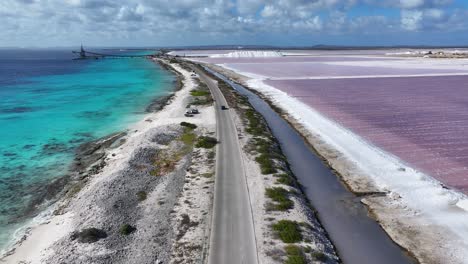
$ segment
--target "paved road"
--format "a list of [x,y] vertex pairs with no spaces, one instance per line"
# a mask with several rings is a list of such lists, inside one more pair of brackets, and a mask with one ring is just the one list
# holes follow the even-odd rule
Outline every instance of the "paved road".
[[217,147],[217,157],[215,190],[213,214],[208,264],[257,264],[257,254],[252,215],[242,160],[241,159],[240,148],[236,128],[230,113],[231,110],[221,110],[221,105],[228,106],[226,101],[215,82],[201,71],[196,69],[197,73],[210,89],[213,95],[215,101],[217,124],[217,136],[220,143]]

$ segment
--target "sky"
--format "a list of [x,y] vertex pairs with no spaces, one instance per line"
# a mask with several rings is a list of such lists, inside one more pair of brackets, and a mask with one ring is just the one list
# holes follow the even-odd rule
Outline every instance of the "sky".
[[363,45],[468,45],[468,0],[207,0],[203,1],[193,0],[0,0],[0,47],[45,47],[76,46],[82,43],[87,46],[181,46],[204,45],[265,45],[288,46],[308,46],[321,44],[354,46]]

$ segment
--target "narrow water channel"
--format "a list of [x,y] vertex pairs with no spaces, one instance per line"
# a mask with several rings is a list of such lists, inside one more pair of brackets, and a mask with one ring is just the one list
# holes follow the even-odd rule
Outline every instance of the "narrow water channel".
[[241,86],[232,82],[220,74],[206,69],[225,81],[240,93],[248,97],[250,103],[265,119],[273,133],[279,142],[293,172],[304,188],[305,193],[318,213],[319,218],[336,248],[340,257],[345,264],[394,264],[417,263],[408,256],[400,247],[393,242],[375,220],[369,217],[367,208],[361,203],[359,198],[348,190],[337,176],[329,169],[296,131],[264,101],[260,97]]

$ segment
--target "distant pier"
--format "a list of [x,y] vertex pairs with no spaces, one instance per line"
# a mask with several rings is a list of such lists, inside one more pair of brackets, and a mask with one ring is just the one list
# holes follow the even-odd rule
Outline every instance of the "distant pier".
[[74,59],[77,59],[75,60],[84,59],[93,59],[112,58],[145,58],[150,57],[155,55],[157,54],[145,55],[134,55],[114,54],[110,54],[93,52],[85,50],[81,44],[80,50],[78,51],[72,51],[72,53],[78,55],[78,57]]

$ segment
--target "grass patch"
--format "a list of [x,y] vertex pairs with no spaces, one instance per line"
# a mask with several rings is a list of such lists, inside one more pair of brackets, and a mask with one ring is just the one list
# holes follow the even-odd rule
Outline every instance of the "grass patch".
[[285,173],[281,174],[276,174],[275,177],[277,177],[276,183],[280,184],[289,185],[287,186],[292,186],[294,185],[294,181],[291,176]]
[[277,172],[277,169],[275,168],[275,164],[270,154],[261,154],[261,155],[255,158],[255,160],[259,163],[261,171],[261,173],[265,175],[268,174],[272,174]]
[[217,139],[212,137],[206,136],[203,136],[199,137],[197,142],[195,146],[198,148],[213,148],[218,143]]
[[206,96],[210,95],[210,92],[205,90],[193,90],[189,93],[193,96]]
[[137,195],[136,193],[138,201],[141,201],[139,202],[146,200],[147,198],[147,193],[144,191],[139,191],[138,193],[137,191]]
[[289,192],[285,189],[281,187],[274,187],[272,188],[267,188],[266,191],[266,196],[271,199],[275,203],[270,203],[267,208],[268,210],[281,211],[286,211],[293,208],[294,204],[292,200],[290,200],[288,196]]
[[136,228],[135,227],[128,224],[124,224],[120,227],[119,232],[121,235],[125,235],[125,236],[129,235],[135,231],[136,231]]
[[274,230],[281,240],[285,243],[294,243],[302,241],[302,236],[299,224],[297,222],[288,220],[281,220],[276,223],[272,225],[273,230]]
[[172,152],[162,151],[157,154],[154,158],[154,163],[152,164],[156,167],[150,171],[150,174],[154,176],[162,176],[173,171],[178,163],[183,157],[185,155],[191,152],[193,148],[193,146],[197,140],[197,136],[189,126],[194,124],[186,123],[191,125],[185,125],[184,133],[182,133],[178,139],[186,145],[184,147],[177,151]]
[[155,168],[149,172],[153,176],[162,176],[174,171],[175,168],[178,162],[182,159],[183,155],[185,155],[188,150],[188,147],[187,150],[183,150],[179,153],[169,153],[165,151],[163,151],[159,153],[154,157],[154,161],[153,164]]
[[192,146],[195,142],[197,138],[196,134],[190,131],[193,129],[187,127],[182,135],[181,135],[179,139],[185,144],[189,146]]
[[255,137],[254,140],[255,150],[259,152],[259,153],[263,153],[263,154],[271,152],[270,151],[272,142],[269,141],[263,138],[257,137]]
[[288,245],[284,247],[286,248],[285,249],[287,257],[285,264],[306,264],[307,262],[306,258],[301,249],[299,246],[292,245]]
[[260,136],[265,135],[266,132],[264,123],[263,123],[260,115],[252,109],[247,109],[245,112],[245,117],[247,118],[248,122],[248,126],[246,129],[247,132],[251,134],[256,136]]
[[191,123],[185,122],[181,122],[180,125],[184,127],[186,127],[190,129],[196,129],[197,127],[197,125]]

